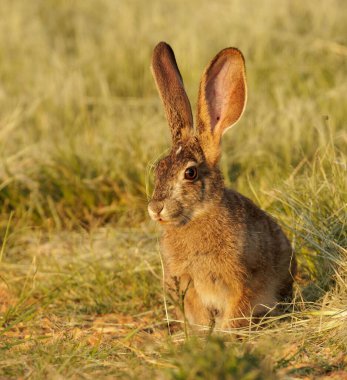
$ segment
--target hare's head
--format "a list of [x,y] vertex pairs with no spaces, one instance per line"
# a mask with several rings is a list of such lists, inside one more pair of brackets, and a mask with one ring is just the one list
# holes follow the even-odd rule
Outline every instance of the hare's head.
[[185,224],[206,210],[221,199],[224,189],[223,181],[218,165],[221,149],[221,140],[222,134],[239,120],[244,109],[246,101],[246,88],[244,60],[240,51],[234,48],[227,48],[218,53],[206,69],[201,80],[199,93],[196,126],[194,130],[192,111],[175,58],[174,54],[170,46],[161,41],[154,50],[152,61],[152,70],[164,106],[172,137],[172,148],[169,155],[159,161],[156,166],[155,173],[155,186],[152,198],[148,206],[149,215],[155,220],[176,225]]

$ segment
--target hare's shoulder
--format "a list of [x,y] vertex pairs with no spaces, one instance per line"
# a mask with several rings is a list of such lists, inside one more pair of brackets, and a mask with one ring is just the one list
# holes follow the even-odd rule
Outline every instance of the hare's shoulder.
[[237,221],[245,227],[250,232],[272,234],[283,233],[280,227],[273,217],[256,205],[252,200],[241,194],[231,189],[225,189],[224,202],[228,211],[232,219]]
[[246,233],[246,244],[247,248],[244,252],[244,257],[250,259],[250,261],[257,262],[262,258],[268,258],[276,256],[283,257],[281,256],[290,257],[292,250],[290,244],[281,227],[273,217],[261,209],[250,199],[232,190],[226,190],[226,197],[228,205],[228,212],[232,215],[234,219],[238,220],[242,230]]

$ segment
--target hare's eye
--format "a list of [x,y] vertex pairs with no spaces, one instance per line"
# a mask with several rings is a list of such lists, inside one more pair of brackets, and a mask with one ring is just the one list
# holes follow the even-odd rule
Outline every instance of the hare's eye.
[[194,166],[193,166],[186,169],[184,174],[184,178],[191,181],[196,179],[198,174],[198,171],[196,167]]

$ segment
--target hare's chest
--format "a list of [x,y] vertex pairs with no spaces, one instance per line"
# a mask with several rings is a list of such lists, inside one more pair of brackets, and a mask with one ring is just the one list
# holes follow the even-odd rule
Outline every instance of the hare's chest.
[[209,309],[214,309],[219,312],[223,312],[226,308],[226,306],[230,297],[229,290],[223,279],[219,277],[215,273],[211,272],[205,273],[201,272],[200,274],[196,273],[192,278],[194,286],[204,306]]
[[222,259],[219,254],[220,246],[216,247],[211,247],[207,250],[203,241],[193,243],[184,241],[178,239],[173,241],[170,239],[164,241],[164,256],[166,264],[168,268],[167,275],[178,278],[189,277],[192,285],[196,291],[202,304],[209,309],[214,309],[222,313],[226,308],[232,296],[230,286],[227,285],[225,279],[229,274],[226,266],[230,267],[230,263],[226,263],[226,258]]

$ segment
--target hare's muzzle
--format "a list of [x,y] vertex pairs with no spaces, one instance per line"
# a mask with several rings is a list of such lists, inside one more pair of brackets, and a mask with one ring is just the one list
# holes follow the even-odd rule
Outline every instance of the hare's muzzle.
[[156,221],[163,221],[161,214],[164,207],[164,203],[163,201],[159,201],[153,200],[149,202],[148,207],[148,212],[151,218]]

